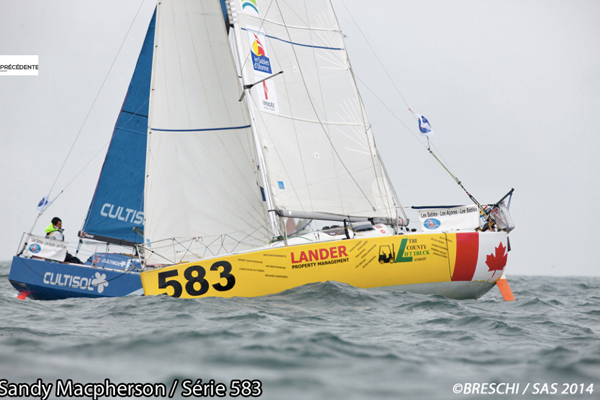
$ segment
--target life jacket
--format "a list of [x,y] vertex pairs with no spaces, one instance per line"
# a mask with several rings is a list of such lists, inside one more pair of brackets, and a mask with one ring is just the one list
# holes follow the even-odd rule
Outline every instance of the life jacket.
[[56,228],[52,223],[45,229],[46,234],[46,238],[57,240],[64,241],[63,229]]

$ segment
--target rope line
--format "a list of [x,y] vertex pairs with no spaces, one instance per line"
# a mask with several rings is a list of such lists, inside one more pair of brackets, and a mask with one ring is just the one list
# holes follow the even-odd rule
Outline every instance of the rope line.
[[[144,3],[144,0],[142,0],[122,42],[112,62],[96,95],[72,144],[58,173],[48,193],[47,197],[48,201],[52,192],[77,142],[90,115],[109,76],[124,45],[135,22]],[[36,218],[32,227],[29,232],[30,234],[35,227],[39,218],[48,207],[46,206],[41,209]],[[66,187],[58,194],[60,195]]]

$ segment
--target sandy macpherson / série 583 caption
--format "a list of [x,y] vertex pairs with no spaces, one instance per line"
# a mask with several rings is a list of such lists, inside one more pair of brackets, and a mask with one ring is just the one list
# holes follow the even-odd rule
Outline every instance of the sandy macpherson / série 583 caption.
[[227,384],[211,380],[204,382],[200,379],[194,380],[190,379],[182,380],[174,379],[169,388],[164,383],[113,383],[107,378],[103,382],[89,383],[83,383],[75,382],[71,379],[58,379],[54,382],[44,382],[41,378],[33,383],[19,383],[11,382],[6,379],[0,379],[0,398],[8,397],[15,398],[38,398],[42,400],[47,400],[51,394],[59,398],[87,398],[95,400],[107,397],[157,397],[172,398],[177,394],[177,390],[180,385],[180,395],[184,397],[223,397],[227,396],[234,397],[260,397],[263,393],[261,380],[233,379]]

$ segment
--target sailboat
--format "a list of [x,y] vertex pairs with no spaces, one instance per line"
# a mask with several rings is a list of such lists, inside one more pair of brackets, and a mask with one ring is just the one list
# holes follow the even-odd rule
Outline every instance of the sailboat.
[[[396,289],[460,299],[478,298],[495,286],[508,287],[503,275],[510,246],[508,234],[514,227],[504,199],[489,205],[419,208],[420,231],[411,228],[378,152],[332,6],[325,0],[289,4],[264,0],[161,0],[151,21],[84,225],[79,234],[81,244],[87,242],[134,248],[136,256],[94,251],[84,264],[63,263],[67,245],[27,233],[13,260],[9,279],[22,298],[47,299],[166,294],[178,298],[262,296],[313,282],[338,281],[362,288]],[[321,220],[320,229],[294,231],[298,220],[304,228]]]
[[[83,245],[91,248],[92,252],[83,264],[64,262],[67,252],[67,243],[28,233],[23,236],[17,255],[13,257],[8,279],[18,292],[20,298],[51,300],[75,297],[118,297],[134,294],[143,295],[140,277],[142,267],[136,254],[136,247],[143,239],[143,197],[148,118],[148,107],[155,27],[155,15],[150,22],[124,102],[116,123],[98,183],[82,228],[78,235],[80,240],[76,255],[82,257],[79,251]],[[110,246],[131,250],[127,254],[99,250]],[[40,204],[40,216],[48,206],[46,197]]]
[[[141,273],[144,294],[189,298],[269,295],[314,282],[337,281],[361,288],[393,289],[465,299],[479,298],[502,280],[510,245],[507,234],[514,228],[505,197],[495,204],[420,208],[421,230],[411,228],[380,156],[357,86],[333,7],[328,0],[289,2],[268,0],[160,0],[157,9],[149,109],[144,195],[144,242],[138,246],[145,270]],[[288,232],[289,220],[327,221],[328,226],[309,232]]]

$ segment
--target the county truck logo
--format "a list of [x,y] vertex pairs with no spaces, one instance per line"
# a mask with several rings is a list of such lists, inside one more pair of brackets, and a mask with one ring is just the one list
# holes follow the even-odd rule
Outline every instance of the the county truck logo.
[[417,261],[422,261],[426,259],[426,256],[430,254],[426,244],[419,244],[417,239],[413,239],[403,238],[400,243],[397,253],[395,251],[394,245],[381,245],[379,251],[379,263],[401,263]]
[[272,74],[271,64],[266,52],[263,44],[264,40],[264,34],[257,34],[249,31],[251,43],[251,51],[253,66],[254,70],[260,72],[267,74]]
[[242,10],[250,14],[260,15],[258,8],[258,5],[256,0],[242,0],[241,2],[242,6]]
[[[407,243],[409,239],[401,239],[401,243],[398,251],[397,256],[395,261],[400,263],[405,262],[411,262],[413,261],[413,257],[408,254],[405,255],[405,251],[406,253],[410,253],[404,250],[406,250]],[[416,241],[415,239],[411,239],[411,241]]]
[[386,263],[394,263],[395,261],[396,255],[394,251],[394,247],[393,243],[390,247],[390,245],[383,245],[379,247],[379,256],[378,260],[381,264]]

